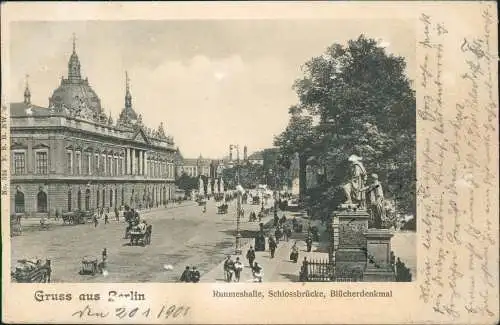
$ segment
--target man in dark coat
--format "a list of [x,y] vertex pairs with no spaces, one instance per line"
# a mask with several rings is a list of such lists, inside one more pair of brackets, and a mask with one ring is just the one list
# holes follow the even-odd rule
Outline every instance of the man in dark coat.
[[312,239],[310,235],[309,235],[306,240],[307,250],[307,252],[311,252],[312,246]]
[[189,265],[188,267],[187,265],[184,271],[181,276],[180,281],[183,282],[187,282],[185,283],[191,282],[191,273]]
[[246,254],[246,257],[249,262],[249,266],[252,267],[253,267],[253,263],[255,259],[255,251],[251,245],[250,247]]
[[277,244],[273,237],[271,236],[269,239],[269,247],[271,255],[271,258],[274,258],[276,247],[277,249]]
[[232,260],[230,255],[228,255],[226,260],[224,262],[223,269],[224,267],[225,278],[226,282],[231,282],[234,271],[234,261]]

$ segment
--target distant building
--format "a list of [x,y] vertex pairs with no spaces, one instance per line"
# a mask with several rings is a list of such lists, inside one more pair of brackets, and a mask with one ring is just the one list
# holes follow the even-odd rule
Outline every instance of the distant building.
[[42,216],[79,210],[87,211],[99,208],[113,209],[125,205],[140,207],[163,205],[175,196],[175,161],[176,151],[172,137],[166,135],[162,122],[157,129],[151,129],[143,125],[141,116],[134,110],[127,76],[124,107],[117,122],[113,123],[112,117],[106,115],[99,98],[87,79],[81,76],[80,63],[73,40],[73,51],[68,62],[68,77],[63,79],[50,98],[48,108],[31,104],[31,93],[27,83],[23,102],[10,104],[11,162],[11,212]]
[[262,151],[258,151],[248,156],[248,162],[251,164],[263,165],[264,163],[264,156]]
[[213,159],[203,158],[201,155],[197,158],[183,158],[182,163],[178,168],[178,177],[183,173],[191,177],[195,177],[204,176],[213,178],[220,177],[224,168],[224,160],[217,159]]

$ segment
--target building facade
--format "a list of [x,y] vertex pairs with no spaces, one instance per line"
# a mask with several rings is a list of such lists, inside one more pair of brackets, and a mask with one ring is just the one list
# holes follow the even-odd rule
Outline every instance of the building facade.
[[78,210],[89,211],[99,208],[113,209],[127,205],[137,208],[163,205],[175,195],[175,149],[173,138],[165,135],[163,123],[156,129],[151,129],[143,125],[142,118],[133,108],[128,76],[126,78],[125,103],[118,120],[114,123],[112,117],[106,115],[97,95],[90,85],[88,79],[81,76],[79,59],[73,41],[73,50],[68,65],[68,78],[62,78],[59,86],[50,97],[48,107],[32,105],[29,87],[27,83],[23,102],[10,104],[11,155],[11,212],[34,216],[55,215]]
[[182,158],[182,165],[179,165],[178,170],[178,176],[182,175],[183,173],[191,177],[195,177],[204,176],[212,178],[220,177],[224,168],[224,160],[215,159],[211,159],[203,158],[201,155],[197,158]]

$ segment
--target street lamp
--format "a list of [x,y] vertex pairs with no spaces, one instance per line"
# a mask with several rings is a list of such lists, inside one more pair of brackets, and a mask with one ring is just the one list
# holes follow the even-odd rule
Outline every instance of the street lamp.
[[236,184],[237,198],[237,218],[236,229],[235,254],[240,256],[242,252],[240,240],[241,238],[240,228],[240,224],[242,197],[242,193],[243,189],[241,185],[240,184],[240,172],[239,167],[240,169],[239,152],[239,145],[233,145],[229,146],[232,148],[236,148],[237,150],[236,174],[236,180],[237,186]]

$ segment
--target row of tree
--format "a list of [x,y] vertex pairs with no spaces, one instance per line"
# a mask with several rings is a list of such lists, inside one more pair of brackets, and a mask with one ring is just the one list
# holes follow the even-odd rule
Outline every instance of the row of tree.
[[374,40],[361,35],[358,39],[349,41],[347,45],[335,44],[327,48],[325,53],[306,62],[303,67],[304,76],[295,82],[294,87],[299,99],[299,103],[289,108],[290,121],[285,130],[275,138],[275,145],[280,148],[279,164],[286,169],[295,152],[299,152],[301,179],[305,179],[305,165],[311,165],[316,172],[321,175],[318,186],[307,190],[301,181],[301,194],[305,205],[314,212],[323,213],[333,210],[343,198],[339,191],[339,186],[345,182],[348,157],[353,154],[363,157],[363,161],[368,173],[377,173],[384,187],[386,196],[396,201],[398,213],[415,214],[416,167],[415,163],[416,145],[416,110],[415,93],[405,73],[406,64],[404,58],[390,54]]

